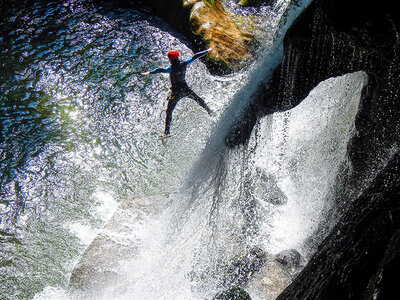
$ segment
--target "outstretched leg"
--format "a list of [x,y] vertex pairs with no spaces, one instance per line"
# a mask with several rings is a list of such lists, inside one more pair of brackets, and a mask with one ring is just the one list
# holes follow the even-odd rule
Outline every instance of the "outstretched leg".
[[165,135],[169,135],[170,133],[170,126],[172,119],[172,113],[176,105],[180,98],[173,95],[175,94],[171,93],[171,95],[167,97],[168,103],[166,111],[165,129],[164,133]]
[[212,111],[207,105],[204,100],[200,97],[194,92],[191,89],[190,92],[188,95],[188,97],[189,97],[196,101],[200,106],[206,110],[209,115],[211,115],[213,113]]

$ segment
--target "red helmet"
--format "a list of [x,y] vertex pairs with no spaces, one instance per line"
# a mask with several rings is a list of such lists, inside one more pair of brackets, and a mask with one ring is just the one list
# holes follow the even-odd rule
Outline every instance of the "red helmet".
[[179,56],[179,52],[176,50],[172,50],[167,53],[168,58],[174,60],[178,58]]

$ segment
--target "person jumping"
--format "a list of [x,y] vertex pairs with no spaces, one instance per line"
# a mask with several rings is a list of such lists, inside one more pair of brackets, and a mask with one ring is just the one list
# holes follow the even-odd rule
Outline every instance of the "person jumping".
[[161,139],[170,136],[170,127],[172,119],[172,113],[176,105],[181,98],[186,97],[192,98],[194,100],[207,111],[209,115],[213,115],[212,110],[207,105],[204,100],[195,93],[187,84],[185,80],[186,67],[195,60],[206,55],[207,53],[212,51],[214,48],[212,47],[208,49],[197,53],[188,59],[181,61],[179,58],[179,52],[176,50],[172,50],[167,53],[171,66],[164,68],[157,68],[150,71],[141,73],[141,74],[145,76],[158,73],[169,73],[170,77],[171,87],[167,97],[168,103],[166,111],[166,115],[164,135],[160,137]]

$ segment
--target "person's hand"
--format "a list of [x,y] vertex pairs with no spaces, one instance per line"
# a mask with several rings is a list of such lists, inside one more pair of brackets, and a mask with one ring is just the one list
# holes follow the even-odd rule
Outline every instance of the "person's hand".
[[141,75],[146,76],[150,74],[149,70],[148,72],[142,72]]
[[215,48],[215,46],[213,46],[209,48],[208,47],[207,51],[210,52],[214,50]]

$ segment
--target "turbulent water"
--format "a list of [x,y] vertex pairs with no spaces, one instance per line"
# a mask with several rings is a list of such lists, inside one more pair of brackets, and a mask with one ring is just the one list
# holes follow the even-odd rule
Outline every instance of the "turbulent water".
[[[121,200],[131,196],[168,192],[175,189],[199,152],[214,121],[198,107],[189,101],[182,101],[175,111],[172,130],[176,139],[163,145],[156,140],[164,128],[165,95],[169,87],[168,78],[161,75],[151,78],[140,77],[139,72],[167,64],[166,49],[177,48],[187,57],[193,54],[182,41],[182,37],[170,33],[170,29],[161,21],[142,10],[120,10],[87,6],[78,2],[68,4],[36,2],[33,7],[16,7],[5,13],[0,40],[1,54],[1,158],[1,263],[0,267],[1,293],[10,299],[31,297],[45,286],[65,284],[83,246],[93,235],[91,228],[98,228]],[[195,62],[188,71],[188,82],[193,83],[195,74],[202,74],[196,78],[195,91],[202,95],[213,110],[220,111],[229,99],[230,90],[225,79],[220,80],[210,76],[203,64]]]
[[[30,7],[12,7],[5,11],[0,35],[1,91],[0,112],[1,128],[0,153],[1,157],[0,232],[0,293],[4,299],[69,299],[93,297],[79,292],[69,293],[66,287],[70,275],[84,249],[124,199],[163,194],[166,207],[155,216],[132,221],[127,230],[139,251],[114,268],[125,279],[117,286],[104,286],[97,299],[208,299],[221,290],[221,265],[248,247],[257,246],[272,254],[294,247],[307,257],[306,240],[318,227],[330,205],[329,198],[335,187],[335,180],[346,161],[346,145],[352,133],[361,90],[366,81],[364,73],[351,74],[323,82],[295,109],[265,117],[257,125],[247,145],[231,149],[225,148],[220,139],[246,104],[257,82],[267,78],[281,56],[281,36],[308,1],[296,3],[287,14],[288,1],[278,1],[275,7],[246,12],[271,17],[264,30],[266,49],[252,66],[234,75],[222,77],[211,76],[202,62],[193,63],[188,70],[187,81],[218,115],[212,119],[194,101],[183,99],[174,111],[172,129],[173,137],[162,144],[157,139],[164,127],[165,96],[170,85],[165,75],[140,76],[140,72],[169,64],[164,52],[175,47],[186,57],[193,55],[186,40],[146,10],[93,6],[80,1],[47,3],[38,1]],[[258,289],[249,287],[249,292],[254,299],[263,299]],[[238,12],[239,8],[226,0],[227,9]]]

